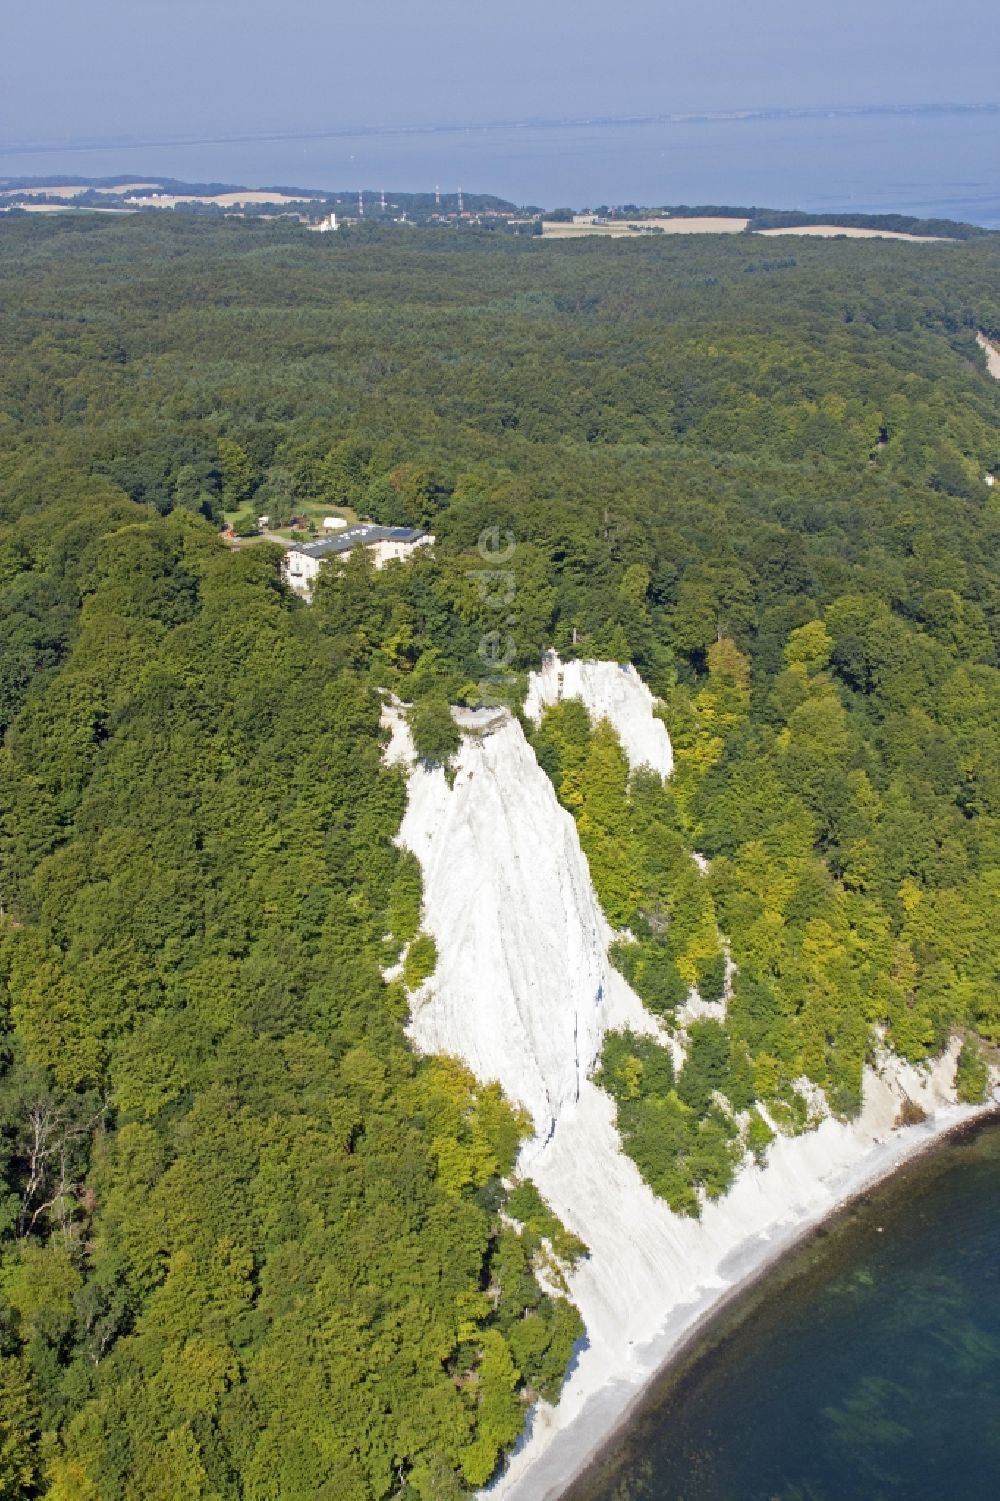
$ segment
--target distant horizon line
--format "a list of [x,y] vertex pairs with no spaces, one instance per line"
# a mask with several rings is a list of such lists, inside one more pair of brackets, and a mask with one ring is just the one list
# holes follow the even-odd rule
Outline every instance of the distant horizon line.
[[934,103],[807,106],[782,106],[700,111],[676,111],[629,115],[540,117],[447,123],[342,125],[309,130],[238,131],[190,136],[73,138],[53,141],[0,142],[0,156],[31,156],[64,153],[75,154],[90,151],[141,150],[150,148],[314,140],[372,136],[452,134],[529,129],[578,129],[588,127],[613,128],[668,124],[741,123],[779,119],[857,118],[871,116],[974,114],[1000,114],[1000,102],[987,101],[972,103],[940,102]]

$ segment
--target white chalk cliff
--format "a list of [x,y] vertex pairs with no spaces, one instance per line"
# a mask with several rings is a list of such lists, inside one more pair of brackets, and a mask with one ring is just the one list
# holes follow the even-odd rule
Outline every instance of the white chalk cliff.
[[996,379],[1000,380],[1000,350],[995,341],[991,341],[981,332],[977,332],[977,342],[985,354],[989,373]]
[[[533,1156],[577,1101],[600,1054],[604,1032],[609,1025],[653,1031],[652,1021],[606,956],[611,933],[596,896],[572,817],[560,806],[519,725],[509,714],[459,715],[467,731],[454,765],[453,786],[440,768],[413,767],[400,841],[420,859],[424,881],[425,925],[439,948],[436,973],[415,1001],[410,1032],[421,1051],[458,1055],[484,1080],[498,1079],[509,1098],[529,1109],[536,1131],[525,1155]],[[407,758],[406,729],[398,712],[386,711],[394,732],[389,759]]]
[[[724,1201],[707,1205],[699,1222],[677,1216],[649,1190],[619,1144],[611,1099],[590,1081],[606,1029],[627,1026],[654,1034],[658,1026],[608,960],[610,931],[595,895],[573,820],[560,806],[517,721],[505,713],[455,714],[465,731],[449,783],[442,770],[417,765],[400,711],[387,707],[384,715],[393,737],[386,758],[409,765],[409,799],[399,838],[420,860],[424,882],[424,926],[436,938],[437,972],[414,999],[410,1035],[420,1050],[460,1056],[481,1080],[499,1080],[507,1096],[530,1110],[534,1128],[520,1163],[561,1218],[591,1249],[570,1276],[571,1291],[586,1324],[587,1338],[556,1407],[536,1406],[524,1439],[489,1494],[507,1501],[548,1501],[557,1496],[685,1331],[718,1296],[853,1189],[877,1176],[963,1112],[951,1102],[954,1052],[932,1069],[916,1069],[887,1057],[866,1074],[864,1112],[849,1126],[827,1118],[811,1134],[775,1140],[764,1169],[747,1166]],[[531,682],[526,709],[533,716],[560,697],[580,697],[594,716],[610,718],[631,761],[668,774],[673,763],[666,728],[653,714],[654,700],[634,670],[607,663],[561,663],[551,657]],[[894,1124],[905,1096],[927,1111],[927,1124],[898,1131]]]
[[632,665],[605,661],[573,661],[563,664],[554,652],[548,652],[540,671],[530,675],[524,710],[526,718],[537,723],[544,709],[567,698],[583,701],[593,720],[607,719],[615,730],[632,769],[644,764],[665,777],[671,774],[673,763],[672,749],[666,726],[654,713],[655,698]]

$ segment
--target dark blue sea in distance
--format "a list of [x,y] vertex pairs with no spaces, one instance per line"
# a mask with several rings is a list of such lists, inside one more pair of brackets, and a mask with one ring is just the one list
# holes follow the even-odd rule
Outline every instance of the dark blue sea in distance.
[[679,1369],[659,1379],[639,1412],[590,1473],[569,1492],[564,1501],[987,1501],[1000,1495],[1000,1124],[970,1130],[919,1160],[845,1213],[726,1313]]
[[582,207],[609,204],[742,204],[821,211],[887,212],[950,217],[1000,229],[1000,109],[957,109],[708,118],[632,123],[610,122],[481,126],[185,142],[28,149],[0,144],[0,176],[163,174],[190,182],[231,182],[246,186],[290,185],[325,189],[427,191],[434,189],[491,192],[521,204]]

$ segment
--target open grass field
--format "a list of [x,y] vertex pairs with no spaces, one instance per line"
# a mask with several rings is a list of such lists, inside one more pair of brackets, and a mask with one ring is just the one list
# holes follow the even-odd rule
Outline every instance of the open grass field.
[[[323,521],[326,516],[338,516],[343,518],[347,525],[353,525],[360,519],[359,514],[351,507],[334,505],[321,501],[302,501],[298,508],[298,516],[307,523],[307,530],[310,524],[316,528],[317,539],[334,533],[325,533],[323,529]],[[293,541],[293,533],[301,532],[302,528],[289,527],[268,528],[269,535],[289,542]],[[227,524],[232,523],[238,515],[242,515],[248,507],[242,507],[237,510],[226,512],[225,517]],[[252,501],[250,509],[254,508]],[[254,540],[250,538],[241,541]]]
[[658,217],[604,224],[585,224],[544,222],[543,237],[569,239],[595,235],[606,237],[636,237],[655,228],[668,234],[739,233],[745,229],[749,220],[719,216],[699,217]]
[[940,236],[920,236],[903,232],[872,228],[817,224],[792,227],[779,227],[755,231],[755,233],[769,237],[790,235],[825,238],[834,238],[841,237],[859,239],[875,238],[901,240],[917,243],[941,243],[946,241],[952,243],[950,237]]
[[183,204],[202,203],[226,208],[252,204],[275,204],[282,205],[309,202],[308,196],[291,196],[277,192],[240,190],[212,195],[199,195],[195,194],[177,195],[159,191],[143,196],[135,196],[129,200],[138,207],[150,207],[173,208]]

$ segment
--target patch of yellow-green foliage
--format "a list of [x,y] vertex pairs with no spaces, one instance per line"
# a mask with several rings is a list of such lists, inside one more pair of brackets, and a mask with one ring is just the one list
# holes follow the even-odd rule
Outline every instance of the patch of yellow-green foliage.
[[[409,984],[429,974],[418,865],[394,844],[406,800],[402,774],[381,766],[380,693],[411,703],[418,754],[447,770],[458,739],[448,704],[513,703],[544,650],[634,662],[663,703],[677,759],[670,785],[629,774],[613,735],[565,704],[535,734],[536,751],[577,825],[605,911],[624,931],[614,958],[666,1027],[693,983],[708,1000],[724,994],[723,936],[736,966],[725,1020],[697,1024],[682,1068],[649,1039],[611,1038],[601,1066],[627,1147],[653,1186],[686,1213],[724,1189],[741,1157],[766,1155],[770,1131],[808,1128],[814,1086],[849,1116],[875,1037],[916,1061],[963,1035],[958,1090],[977,1099],[1000,1032],[1000,497],[982,478],[996,469],[1000,386],[987,375],[975,330],[1000,337],[1000,250],[995,236],[949,246],[800,241],[788,257],[747,236],[554,246],[514,236],[363,230],[319,237],[290,224],[57,215],[12,217],[0,237],[0,1128],[0,1492],[16,1501],[274,1501],[453,1501],[487,1479],[516,1438],[533,1395],[555,1396],[580,1327],[544,1256],[570,1247],[520,1185],[507,1194],[523,1121],[456,1065],[415,1057],[404,1036]],[[433,530],[435,547],[377,572],[363,550],[325,568],[308,608],[286,591],[272,543],[229,552],[216,537],[225,516],[332,511]],[[407,951],[410,973],[382,980]]]

